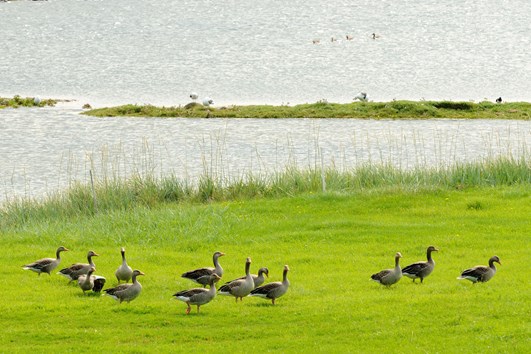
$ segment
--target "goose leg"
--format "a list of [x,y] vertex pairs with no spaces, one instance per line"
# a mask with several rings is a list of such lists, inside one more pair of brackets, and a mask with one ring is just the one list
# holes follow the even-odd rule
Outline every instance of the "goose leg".
[[188,306],[186,312],[187,316],[190,312],[191,310],[191,307],[189,303],[187,303]]
[[197,313],[201,312],[200,311],[200,305],[197,305]]

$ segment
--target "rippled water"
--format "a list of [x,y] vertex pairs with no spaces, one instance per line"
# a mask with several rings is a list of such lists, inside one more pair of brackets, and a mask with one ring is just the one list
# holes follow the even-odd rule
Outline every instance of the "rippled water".
[[430,166],[510,154],[529,154],[531,143],[530,121],[471,121],[449,120],[419,121],[326,120],[184,119],[97,119],[78,115],[81,105],[88,102],[95,106],[134,103],[175,105],[187,103],[190,91],[214,98],[217,105],[256,103],[270,104],[312,102],[323,99],[333,102],[350,102],[358,91],[367,91],[371,100],[411,99],[492,100],[501,95],[507,101],[531,101],[530,26],[531,2],[525,0],[444,2],[429,0],[400,2],[391,0],[373,1],[268,0],[250,1],[161,0],[154,2],[133,0],[69,1],[51,0],[42,2],[24,1],[0,2],[0,96],[33,96],[75,99],[72,103],[55,108],[0,110],[0,201],[15,196],[37,197],[66,187],[73,180],[88,181],[88,170],[93,170],[97,177],[149,173],[193,179],[205,172],[228,178],[283,169],[287,164],[310,168],[321,163],[347,169],[364,162],[391,163],[399,167]]

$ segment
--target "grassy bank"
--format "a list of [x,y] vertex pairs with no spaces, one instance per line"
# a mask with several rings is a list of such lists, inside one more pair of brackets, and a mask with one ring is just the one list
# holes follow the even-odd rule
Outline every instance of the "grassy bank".
[[24,107],[34,107],[55,106],[59,100],[49,99],[41,99],[34,97],[22,97],[17,95],[12,98],[4,98],[0,97],[0,109],[9,107],[13,108]]
[[175,107],[157,107],[150,105],[127,105],[115,107],[94,109],[82,113],[88,115],[100,117],[115,116],[168,117],[195,117],[204,118],[208,117],[233,118],[358,118],[389,119],[412,118],[424,119],[435,118],[486,119],[522,119],[527,120],[531,118],[531,103],[524,102],[496,104],[488,101],[478,103],[468,102],[434,101],[357,102],[345,104],[331,103],[324,101],[311,104],[303,104],[292,106],[250,105],[246,106],[211,107],[207,108],[197,104]]
[[[187,202],[112,211],[74,217],[52,216],[27,220],[23,225],[2,229],[0,261],[2,287],[0,344],[5,352],[94,352],[187,352],[191,351],[244,353],[251,351],[301,352],[310,348],[312,352],[407,353],[444,352],[498,352],[527,353],[530,335],[530,298],[527,279],[531,276],[528,265],[531,205],[530,185],[492,186],[414,192],[401,190],[368,190],[345,194],[333,192],[253,200],[249,199],[201,204]],[[185,304],[171,299],[175,291],[195,287],[190,281],[180,278],[181,272],[211,264],[211,255],[216,249],[227,253],[221,260],[227,280],[243,274],[245,257],[252,257],[252,272],[265,265],[270,269],[270,281],[280,280],[283,264],[290,265],[291,288],[274,306],[261,299],[245,298],[241,304],[221,295],[201,308],[201,314],[184,315]],[[119,247],[126,247],[129,263],[147,274],[140,279],[144,288],[139,298],[129,304],[118,304],[108,297],[83,296],[81,291],[57,274],[38,276],[21,269],[21,265],[39,258],[52,256],[58,244],[71,249],[63,255],[63,266],[84,261],[89,248],[100,254],[95,260],[98,274],[107,276],[109,286],[115,285],[114,271],[120,263]],[[392,266],[394,252],[401,251],[404,265],[424,259],[426,247],[432,243],[441,249],[435,256],[436,270],[421,286],[405,278],[389,290],[369,280],[372,273]],[[455,279],[463,269],[486,262],[495,253],[503,264],[490,282],[476,285]]]

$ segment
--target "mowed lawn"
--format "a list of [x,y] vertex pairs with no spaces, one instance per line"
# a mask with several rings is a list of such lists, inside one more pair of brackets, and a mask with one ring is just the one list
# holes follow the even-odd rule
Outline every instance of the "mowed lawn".
[[[2,352],[263,352],[456,353],[525,353],[531,346],[530,266],[531,252],[531,192],[528,185],[416,193],[374,191],[349,195],[332,194],[308,195],[290,198],[239,201],[201,205],[169,205],[163,208],[119,211],[73,220],[50,220],[25,225],[13,230],[0,230],[1,323],[0,346]],[[185,315],[186,304],[171,298],[174,292],[197,286],[180,276],[183,272],[202,266],[212,266],[212,253],[218,250],[225,252],[220,262],[225,270],[222,282],[243,275],[246,256],[252,258],[251,272],[256,273],[259,267],[267,266],[271,272],[268,281],[281,281],[283,265],[289,264],[290,290],[273,305],[263,299],[247,297],[240,303],[229,297],[218,296],[197,313],[194,305],[191,315]],[[86,254],[90,249],[100,254],[95,260],[98,274],[107,277],[107,287],[115,285],[114,272],[120,263],[120,246],[126,248],[129,264],[145,273],[140,279],[144,291],[131,303],[119,304],[109,297],[83,295],[81,290],[56,274],[40,276],[22,269],[22,265],[43,257],[53,257],[59,245],[69,247],[58,270],[75,262],[86,262]],[[400,250],[402,266],[425,259],[428,245],[436,245],[441,250],[434,254],[436,269],[422,284],[415,284],[406,277],[389,289],[369,280],[372,273],[394,266],[394,254]],[[480,264],[486,265],[492,255],[499,255],[502,264],[491,282],[477,285],[457,278],[462,270]]]

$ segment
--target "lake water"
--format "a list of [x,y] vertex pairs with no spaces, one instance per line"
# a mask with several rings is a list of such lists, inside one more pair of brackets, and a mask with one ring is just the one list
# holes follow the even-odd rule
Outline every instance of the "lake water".
[[322,1],[314,0],[272,1],[139,1],[135,0],[69,1],[52,0],[39,2],[27,1],[0,2],[0,97],[18,95],[74,99],[71,103],[52,108],[0,110],[0,201],[14,196],[39,196],[65,187],[73,180],[86,181],[91,168],[98,178],[106,174],[126,175],[134,172],[176,175],[190,180],[207,171],[226,177],[282,170],[287,164],[310,168],[321,163],[346,169],[364,162],[388,162],[400,167],[429,166],[510,154],[529,154],[531,143],[530,121],[459,121],[294,120],[96,119],[79,115],[81,104],[88,103],[95,107],[128,103],[167,105],[186,104],[191,91],[213,98],[216,105],[260,103],[270,104],[314,102],[323,98],[331,102],[350,102],[359,91],[367,91],[370,100],[413,99],[492,100],[500,96],[507,101],[531,101],[531,63],[528,52],[531,45],[531,1],[464,1],[452,3],[433,1]]

